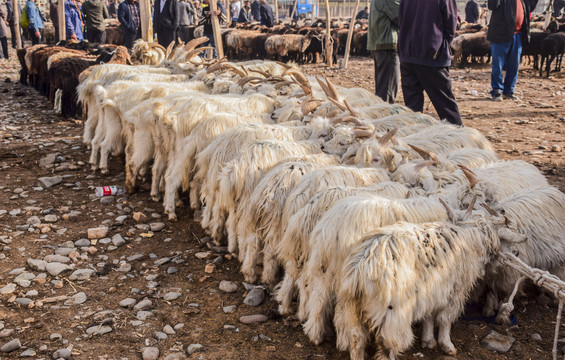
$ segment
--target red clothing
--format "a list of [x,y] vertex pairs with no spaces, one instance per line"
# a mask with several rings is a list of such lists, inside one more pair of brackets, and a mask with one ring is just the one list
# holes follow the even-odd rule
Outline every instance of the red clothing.
[[515,34],[519,33],[521,31],[522,25],[524,21],[524,8],[521,0],[516,0],[516,19]]

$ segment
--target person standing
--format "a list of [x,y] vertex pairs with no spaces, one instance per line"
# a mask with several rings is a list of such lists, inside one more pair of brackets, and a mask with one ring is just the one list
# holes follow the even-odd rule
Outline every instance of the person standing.
[[269,28],[273,27],[274,25],[274,17],[273,12],[271,6],[265,1],[267,0],[260,0],[260,17],[261,25],[263,25]]
[[562,14],[564,8],[565,10],[565,0],[554,0],[553,7],[553,12],[552,16],[556,18],[560,17]]
[[357,13],[355,20],[368,20],[369,18],[369,9],[370,8],[366,7],[362,10]]
[[[491,79],[491,96],[493,101],[501,101],[503,97],[506,99],[515,99],[514,91],[518,75],[519,66],[523,44],[528,44],[530,39],[530,23],[531,11],[537,6],[537,0],[488,0],[488,9],[492,11],[486,39],[491,43],[492,64]],[[507,70],[503,80],[503,69]]]
[[32,0],[28,0],[25,5],[26,13],[29,23],[27,29],[32,41],[32,45],[39,44],[41,37],[40,30],[44,28],[44,23],[41,15],[34,1]]
[[202,16],[202,8],[201,4],[199,0],[194,0],[194,6],[193,23],[194,25],[198,25],[199,20]]
[[7,11],[1,5],[0,7],[0,42],[4,58],[9,59],[8,47],[7,38],[9,27],[8,29]]
[[16,29],[14,17],[13,5],[11,0],[6,0],[5,5],[6,5],[7,17],[8,25],[10,29],[11,37],[12,47],[15,48],[17,47],[17,43],[15,33],[16,35]]
[[396,98],[400,81],[400,64],[397,52],[398,24],[399,0],[371,0],[371,10],[369,14],[369,22],[367,48],[371,53],[373,57],[375,70],[375,94],[388,103],[394,103]]
[[477,23],[477,22],[479,18],[479,6],[476,0],[469,0],[466,5],[465,10],[465,21],[469,23]]
[[244,7],[242,7],[239,13],[237,20],[238,23],[246,23],[251,21],[251,17],[252,17],[251,13],[250,0],[245,0],[244,3]]
[[233,0],[232,4],[230,8],[231,12],[231,16],[233,21],[237,21],[241,7],[241,4],[239,0]]
[[105,44],[106,38],[104,19],[109,18],[109,15],[106,7],[102,0],[85,0],[82,5],[82,10],[85,17],[86,33],[88,42]]
[[176,31],[178,27],[179,21],[178,4],[177,0],[156,0],[154,4],[153,27],[157,35],[157,39],[159,44],[166,47],[172,42],[176,41]]
[[428,96],[441,119],[457,125],[462,125],[460,113],[452,91],[449,69],[451,62],[451,56],[450,45],[453,39],[457,23],[457,6],[455,0],[401,0],[399,7],[399,28],[397,48],[400,62],[401,82],[405,105],[416,112],[422,112],[424,103],[424,90]]
[[[210,40],[202,45],[205,46],[209,46],[214,47],[213,53],[213,57],[216,58],[217,54],[215,47],[215,41],[213,32],[212,21],[212,14],[210,4],[210,0],[203,0],[202,15],[198,22],[203,25],[203,36],[207,37]],[[219,17],[222,11],[218,6],[215,11],[215,15]]]
[[118,19],[122,27],[123,32],[124,44],[125,48],[131,49],[135,40],[141,38],[141,19],[140,14],[139,3],[135,0],[125,0],[118,6]]
[[110,18],[117,19],[117,14],[118,4],[118,0],[110,0],[110,1],[107,7],[108,13]]
[[189,27],[192,23],[191,17],[195,12],[193,5],[189,1],[185,0],[180,0],[178,4],[178,10],[179,22],[178,35],[183,42],[188,42],[190,34],[189,33]]
[[60,40],[59,36],[58,15],[58,5],[55,0],[51,0],[50,2],[49,15],[53,25],[55,29],[55,41],[57,44]]
[[254,0],[251,5],[251,10],[253,21],[261,21],[261,17],[260,10],[261,5],[259,0]]
[[66,39],[69,40],[73,39],[79,41],[79,42],[84,40],[83,31],[84,24],[82,12],[81,8],[79,4],[76,0],[65,0],[65,17]]

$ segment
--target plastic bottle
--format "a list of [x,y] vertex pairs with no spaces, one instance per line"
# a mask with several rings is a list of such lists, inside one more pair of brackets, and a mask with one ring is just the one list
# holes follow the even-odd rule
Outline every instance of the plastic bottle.
[[127,193],[127,189],[125,187],[121,186],[105,186],[103,187],[96,187],[95,192],[96,196],[101,197],[106,196],[121,195]]

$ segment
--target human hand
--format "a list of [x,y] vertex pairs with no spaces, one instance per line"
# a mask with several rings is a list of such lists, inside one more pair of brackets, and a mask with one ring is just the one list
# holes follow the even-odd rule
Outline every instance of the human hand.
[[35,31],[35,36],[36,38],[40,38],[40,32],[39,31]]
[[215,15],[218,16],[221,14],[221,10],[220,9],[216,9],[215,11]]

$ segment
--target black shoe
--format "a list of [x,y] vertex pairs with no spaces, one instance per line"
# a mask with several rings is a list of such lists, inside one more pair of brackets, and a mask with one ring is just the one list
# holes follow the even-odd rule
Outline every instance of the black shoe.
[[500,92],[496,92],[492,94],[491,95],[491,99],[494,101],[502,101],[502,94]]
[[503,94],[503,98],[509,100],[518,100],[518,98],[513,94],[515,93],[512,93],[508,94]]

